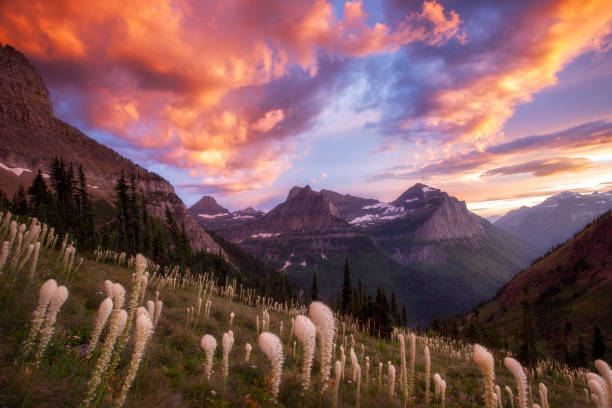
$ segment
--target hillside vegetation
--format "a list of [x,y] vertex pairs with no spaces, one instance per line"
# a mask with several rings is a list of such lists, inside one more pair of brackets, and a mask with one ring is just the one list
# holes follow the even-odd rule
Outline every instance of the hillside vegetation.
[[[175,268],[163,268],[149,263],[146,270],[150,274],[141,303],[158,297],[163,303],[161,316],[149,342],[124,406],[135,407],[156,407],[295,406],[322,407],[334,406],[335,375],[333,365],[329,381],[321,381],[320,343],[317,338],[310,388],[303,392],[301,374],[304,349],[292,334],[291,318],[307,310],[292,303],[277,303],[230,282],[220,282],[211,274],[195,276]],[[106,297],[105,280],[121,284],[126,290],[126,305],[137,287],[142,271],[134,270],[134,258],[106,251],[96,251],[95,261],[86,259],[80,264],[69,242],[63,241],[56,236],[50,241],[42,236],[40,256],[37,262],[13,269],[11,262],[4,266],[0,279],[0,406],[53,407],[82,405],[99,354],[96,350],[89,360],[86,355],[98,307]],[[471,345],[418,333],[411,353],[410,333],[406,333],[406,357],[403,364],[398,341],[404,335],[395,330],[390,340],[366,335],[355,322],[337,317],[338,331],[332,361],[346,359],[344,377],[339,383],[337,407],[370,406],[424,406],[426,389],[424,348],[426,343],[431,351],[429,381],[432,407],[485,407],[483,378],[472,359]],[[40,359],[23,356],[24,344],[31,328],[32,311],[36,308],[39,288],[50,277],[68,288],[69,296],[58,312],[55,329]],[[553,362],[543,362],[529,375],[534,401],[539,401],[536,390],[540,382],[547,384],[550,406],[581,407],[585,405],[585,373],[566,369]],[[94,406],[119,406],[118,398],[129,370],[134,334],[127,329],[126,342],[116,370],[97,390]],[[258,344],[258,332],[262,331],[269,312],[269,330],[281,339],[284,362],[277,402],[273,402],[274,388],[271,379],[271,366]],[[200,347],[200,339],[205,333],[216,337],[218,345],[214,354],[211,379],[207,380],[204,374],[205,353]],[[516,390],[515,382],[509,371],[500,364],[505,352],[495,351],[496,384],[503,390],[506,385]],[[223,377],[222,334],[233,330],[233,346],[228,356],[228,376]],[[444,401],[434,395],[433,373],[438,373],[445,382]],[[354,342],[354,364],[359,366],[361,375],[355,378],[350,350]],[[253,346],[249,362],[245,361],[245,343]],[[503,393],[504,406],[509,406],[508,393]],[[26,234],[34,229],[30,220]],[[380,377],[378,369],[379,361],[383,366]],[[103,332],[100,343],[109,336]]]
[[[449,335],[460,336],[470,341],[480,341],[499,346],[507,344],[526,360],[530,358],[535,359],[542,356],[553,357],[572,365],[579,366],[587,365],[594,358],[603,358],[610,355],[612,348],[612,237],[612,211],[608,211],[591,223],[569,240],[539,259],[501,288],[493,300],[478,307],[464,317],[439,323],[440,331]],[[528,336],[530,345],[526,345]]]

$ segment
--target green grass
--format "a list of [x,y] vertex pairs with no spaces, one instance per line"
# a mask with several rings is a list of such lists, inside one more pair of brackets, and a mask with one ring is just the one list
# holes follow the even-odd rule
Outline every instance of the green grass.
[[[255,320],[259,309],[214,296],[210,320],[201,319],[187,329],[185,308],[196,305],[196,291],[192,288],[172,290],[166,286],[159,291],[164,304],[162,316],[126,402],[125,407],[267,407],[332,407],[332,392],[321,392],[322,385],[319,379],[319,362],[316,357],[313,367],[313,388],[303,395],[299,370],[301,352],[298,344],[296,357],[292,356],[293,339],[289,339],[290,319],[287,315],[271,312],[271,331],[278,334],[280,319],[284,322],[285,330],[282,340],[286,347],[286,358],[278,404],[270,402],[266,379],[271,367],[258,347]],[[84,346],[89,339],[98,305],[103,300],[102,283],[106,279],[122,283],[129,293],[132,270],[122,267],[85,260],[77,276],[63,277],[56,266],[57,251],[43,250],[37,274],[34,280],[10,279],[6,273],[0,276],[0,406],[15,407],[75,407],[82,401],[94,362],[83,358]],[[70,295],[59,314],[55,334],[39,368],[32,373],[29,364],[20,363],[22,343],[28,332],[39,286],[50,277],[69,287]],[[400,355],[397,343],[375,338],[356,331],[356,343],[363,342],[371,363],[369,388],[365,386],[365,362],[362,363],[361,407],[402,407],[398,389],[394,398],[389,398],[386,362],[390,360],[396,367],[399,382]],[[463,357],[458,359],[441,352],[432,352],[432,374],[438,372],[447,381],[446,407],[483,407],[481,377],[474,364]],[[582,386],[572,387],[567,380],[547,374],[540,380],[549,387],[551,406],[577,407],[583,405]],[[220,371],[221,352],[220,341],[222,333],[229,329],[229,315],[232,311],[236,314],[232,328],[236,341],[230,356],[230,373],[225,386]],[[105,393],[100,406],[110,406],[119,392],[129,364],[132,343],[124,351],[120,364]],[[204,354],[199,346],[201,335],[211,333],[219,343],[215,356],[212,379],[207,382],[203,377]],[[419,340],[417,347],[415,395],[413,406],[422,406],[424,397],[424,376],[423,343]],[[355,384],[346,381],[340,384],[339,407],[355,407]],[[514,387],[513,380],[497,358],[498,384]],[[379,394],[377,388],[378,361],[384,362],[383,392]],[[247,341],[253,345],[250,363],[244,362],[244,346]],[[155,285],[148,288],[146,299],[154,298]],[[352,377],[347,349],[347,381]],[[360,356],[360,349],[358,345],[355,352]],[[337,348],[335,358],[339,358]]]

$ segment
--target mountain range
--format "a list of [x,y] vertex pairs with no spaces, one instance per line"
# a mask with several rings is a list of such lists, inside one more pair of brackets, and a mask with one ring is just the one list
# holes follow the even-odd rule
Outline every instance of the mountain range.
[[612,208],[612,191],[599,193],[585,194],[567,191],[550,197],[538,205],[531,207],[524,206],[518,209],[510,211],[505,215],[494,222],[496,226],[537,248],[541,254],[554,247],[566,241],[601,214]]
[[[536,256],[536,251],[530,246],[513,237],[484,219],[468,211],[465,203],[438,189],[422,184],[416,184],[388,203],[325,190],[315,191],[309,186],[291,188],[285,201],[266,213],[250,218],[235,219],[233,223],[224,227],[217,223],[216,233],[285,272],[294,283],[305,289],[309,287],[316,271],[321,294],[328,299],[338,295],[342,285],[342,268],[346,258],[349,262],[354,280],[358,280],[372,293],[379,284],[387,291],[394,292],[401,304],[406,304],[413,319],[426,320],[436,314],[447,315],[466,310],[482,300],[492,296],[498,287],[509,280]],[[207,199],[190,209],[192,214],[210,206],[219,218],[228,217],[229,212],[221,212]],[[210,225],[211,217],[201,216],[197,220],[204,225]]]
[[209,196],[203,196],[200,200],[188,209],[189,213],[203,226],[207,229],[213,231],[231,227],[246,221],[262,216],[264,212],[260,210],[256,210],[251,207],[245,209],[232,212],[219,205],[213,197]]

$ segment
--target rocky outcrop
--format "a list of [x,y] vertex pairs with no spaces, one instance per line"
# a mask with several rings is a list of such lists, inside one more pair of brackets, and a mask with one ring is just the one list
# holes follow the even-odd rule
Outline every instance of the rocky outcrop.
[[183,224],[194,248],[218,252],[220,247],[189,214],[185,205],[176,194],[172,185],[157,174],[150,172],[125,158],[113,150],[100,144],[77,129],[58,119],[54,115],[49,93],[42,79],[24,55],[8,45],[0,46],[0,141],[0,162],[10,167],[21,167],[48,172],[51,160],[55,157],[60,157],[69,162],[82,165],[89,184],[96,187],[96,193],[111,198],[112,187],[121,173],[134,178],[136,185],[146,196],[150,213],[163,219],[167,206],[181,226]]

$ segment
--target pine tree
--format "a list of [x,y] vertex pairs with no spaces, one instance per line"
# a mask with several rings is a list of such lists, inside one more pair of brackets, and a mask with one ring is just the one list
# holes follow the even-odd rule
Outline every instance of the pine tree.
[[392,320],[394,325],[399,325],[400,321],[399,312],[397,305],[396,298],[394,293],[392,290],[391,305],[391,312]]
[[124,251],[128,249],[128,244],[129,240],[128,233],[129,209],[129,197],[128,193],[129,187],[124,176],[123,171],[114,187],[115,195],[116,218],[118,221],[118,235],[117,250]]
[[580,337],[579,340],[576,352],[576,356],[574,360],[576,365],[581,367],[585,367],[587,363],[586,362],[586,355],[584,343],[582,337]]
[[342,312],[346,314],[350,309],[352,301],[352,287],[351,282],[350,269],[348,259],[345,259],[345,262],[343,270],[343,276],[342,299]]
[[82,166],[79,164],[78,171],[78,185],[76,191],[77,211],[79,215],[79,229],[78,233],[80,242],[84,244],[86,248],[93,248],[93,239],[95,228],[94,229],[93,207],[88,190],[86,177]]
[[[521,343],[519,347],[519,359],[526,363],[527,367],[532,368],[535,356],[534,341],[534,331],[533,314],[531,308],[531,303],[528,299],[521,302],[523,310],[523,326],[520,335]],[[525,294],[529,293],[525,287]]]
[[36,208],[47,202],[49,198],[49,192],[44,178],[39,170],[31,185],[28,190],[28,194],[30,197],[30,202],[33,208]]
[[30,197],[30,202],[33,215],[42,220],[47,222],[48,213],[48,209],[51,199],[50,193],[47,188],[44,178],[39,170],[31,185],[28,189],[28,194]]
[[29,211],[29,207],[27,198],[25,190],[23,184],[20,185],[17,191],[14,195],[11,205],[11,209],[15,214],[22,215],[26,215]]
[[10,202],[8,198],[4,193],[4,192],[0,190],[0,209],[5,210],[9,208],[10,206]]
[[594,328],[592,343],[592,359],[595,360],[600,359],[604,360],[606,352],[606,347],[602,333],[600,328],[597,324]]
[[311,298],[312,301],[316,301],[319,300],[318,289],[317,275],[314,271],[313,276],[312,283],[310,292]]

